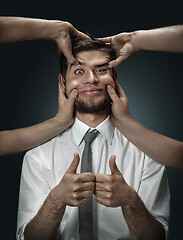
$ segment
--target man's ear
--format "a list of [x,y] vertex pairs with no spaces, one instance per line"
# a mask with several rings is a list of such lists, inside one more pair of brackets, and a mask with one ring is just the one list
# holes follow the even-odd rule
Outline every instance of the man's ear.
[[63,74],[59,73],[58,78],[61,89],[64,94],[66,94],[65,81],[65,80],[62,75]]

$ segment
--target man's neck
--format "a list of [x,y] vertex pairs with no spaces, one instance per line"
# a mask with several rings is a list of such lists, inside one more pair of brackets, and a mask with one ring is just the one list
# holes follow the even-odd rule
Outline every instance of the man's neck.
[[105,111],[104,113],[97,113],[99,114],[93,113],[88,113],[90,114],[76,112],[75,114],[76,118],[77,118],[82,122],[93,128],[95,128],[97,126],[107,118],[110,113]]

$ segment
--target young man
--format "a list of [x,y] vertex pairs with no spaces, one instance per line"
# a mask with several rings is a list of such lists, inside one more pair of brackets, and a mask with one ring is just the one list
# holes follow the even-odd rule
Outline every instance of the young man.
[[[113,126],[110,120],[111,106],[110,98],[107,92],[107,86],[116,87],[116,75],[112,69],[108,69],[108,64],[114,57],[113,51],[103,43],[94,39],[90,40],[76,39],[72,41],[73,54],[78,62],[74,64],[67,64],[66,60],[62,58],[60,79],[62,83],[62,89],[67,97],[71,91],[77,91],[77,97],[75,103],[75,121],[73,125],[60,135],[43,145],[28,152],[25,156],[23,165],[20,190],[18,220],[17,239],[33,240],[62,239],[97,239],[101,240],[116,239],[165,239],[168,228],[169,206],[169,192],[164,167],[156,163],[133,145]],[[95,129],[99,132],[91,144],[90,142],[92,159],[92,171],[83,172],[83,165],[87,157],[84,153],[86,148],[85,137],[89,131]],[[87,236],[83,237],[82,232],[81,210],[89,203],[93,204],[90,214],[87,207],[84,221],[87,225],[89,219],[93,218],[91,231],[87,231]]]

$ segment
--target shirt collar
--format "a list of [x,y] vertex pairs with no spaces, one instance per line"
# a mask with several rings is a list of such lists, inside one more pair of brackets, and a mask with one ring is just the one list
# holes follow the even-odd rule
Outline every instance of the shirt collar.
[[[84,123],[79,120],[80,119],[75,118],[75,121],[71,128],[71,130],[73,133],[74,137],[76,141],[76,144],[79,146],[82,141],[83,138],[85,134],[89,129],[93,129]],[[109,143],[110,144],[112,144],[112,142],[114,131],[114,127],[111,122],[110,120],[110,116],[108,116],[105,120],[96,127],[95,127],[100,133]]]

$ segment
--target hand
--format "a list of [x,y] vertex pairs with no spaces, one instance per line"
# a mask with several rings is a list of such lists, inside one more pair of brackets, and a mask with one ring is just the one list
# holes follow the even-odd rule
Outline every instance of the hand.
[[68,22],[59,22],[58,28],[56,32],[56,34],[54,34],[53,40],[55,40],[59,49],[65,56],[66,57],[69,64],[73,64],[74,63],[78,61],[73,57],[72,52],[71,40],[70,37],[75,36],[79,37],[80,38],[90,39],[90,37],[89,37],[83,33],[74,28],[72,24]]
[[78,93],[76,89],[73,89],[69,95],[68,98],[66,98],[65,93],[65,88],[64,83],[63,85],[64,80],[61,74],[59,74],[59,89],[58,106],[58,112],[55,118],[58,122],[63,125],[65,130],[66,129],[74,123],[74,103]]
[[93,174],[91,173],[87,173],[77,174],[76,171],[79,164],[80,159],[78,153],[74,153],[74,158],[70,166],[63,177],[61,181],[55,188],[55,190],[57,197],[56,196],[57,201],[60,201],[62,206],[64,205],[73,206],[79,206],[89,201],[91,197],[93,194],[93,190],[95,187],[95,181],[94,183],[95,178]]
[[114,155],[110,157],[109,164],[111,171],[111,175],[101,174],[95,174],[96,179],[96,183],[95,192],[97,202],[98,202],[103,205],[109,207],[117,207],[122,206],[127,202],[128,198],[128,194],[131,190],[131,189],[125,181],[123,177],[116,164],[115,159],[116,159],[115,155]]
[[116,92],[114,89],[111,85],[108,85],[107,88],[108,93],[112,101],[111,110],[111,122],[112,122],[114,126],[118,127],[122,122],[124,120],[128,120],[132,118],[129,112],[128,101],[128,100],[123,90],[119,84],[117,82],[116,87]]
[[116,56],[116,60],[109,62],[109,66],[107,67],[111,68],[115,67],[119,65],[135,54],[136,52],[140,50],[135,45],[133,41],[133,37],[134,33],[123,33],[113,36],[104,38],[100,38],[100,40],[107,44],[110,44],[112,48],[115,52]]

